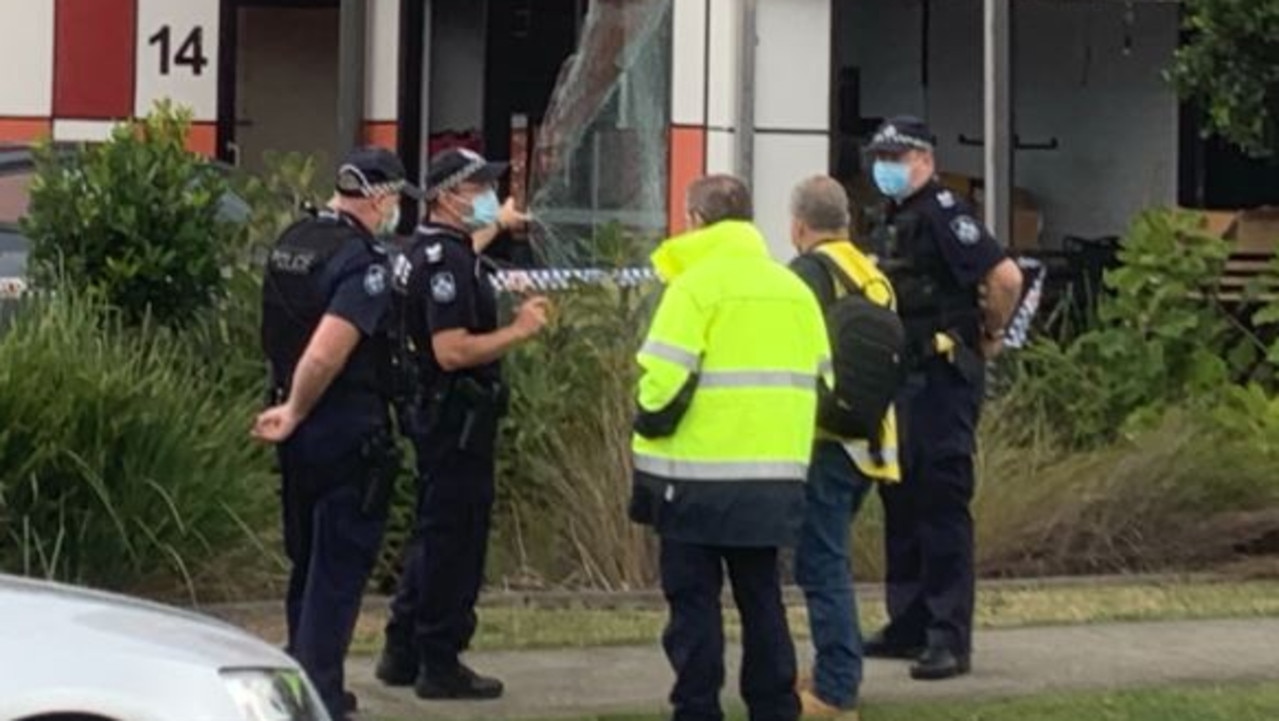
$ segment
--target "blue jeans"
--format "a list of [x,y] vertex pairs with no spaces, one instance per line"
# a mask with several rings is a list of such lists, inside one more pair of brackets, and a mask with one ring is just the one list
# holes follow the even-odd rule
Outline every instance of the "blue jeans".
[[848,709],[856,706],[863,673],[863,654],[856,599],[854,594],[849,543],[850,525],[872,483],[855,465],[839,443],[819,440],[815,446],[807,482],[807,509],[796,556],[796,579],[806,595],[812,640],[816,650],[814,681],[817,696],[830,705]]

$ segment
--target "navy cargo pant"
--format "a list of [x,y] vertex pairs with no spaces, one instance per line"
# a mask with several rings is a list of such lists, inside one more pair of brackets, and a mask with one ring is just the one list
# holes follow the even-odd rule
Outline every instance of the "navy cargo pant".
[[358,448],[319,460],[304,449],[286,444],[278,449],[283,478],[282,495],[285,550],[292,564],[287,595],[288,653],[300,663],[315,685],[331,717],[344,719],[344,661],[360,610],[365,587],[380,550],[387,514],[386,507],[364,509],[369,480],[368,464]]
[[391,608],[392,614],[387,627],[388,642],[402,649],[414,646],[427,673],[445,675],[457,669],[459,655],[468,648],[477,626],[475,607],[483,581],[495,487],[495,458],[491,452],[475,453],[455,449],[456,439],[426,434],[415,439],[419,474],[415,529],[405,553],[403,573]]
[[795,690],[796,658],[782,601],[777,548],[730,548],[695,545],[662,539],[660,557],[661,582],[670,610],[670,620],[663,636],[663,645],[678,679],[671,694],[674,721],[723,721],[719,696],[725,680],[724,641],[721,600],[725,567],[741,617],[744,652],[739,690],[748,707],[750,721],[796,721],[800,710]]
[[933,358],[918,372],[911,375],[897,403],[903,483],[879,485],[885,513],[887,576],[887,603],[890,621],[884,632],[885,640],[895,646],[945,648],[960,656],[970,655],[974,594],[974,531],[970,505],[975,487],[973,460],[977,425],[984,388],[982,382],[965,379],[956,368],[942,358]]

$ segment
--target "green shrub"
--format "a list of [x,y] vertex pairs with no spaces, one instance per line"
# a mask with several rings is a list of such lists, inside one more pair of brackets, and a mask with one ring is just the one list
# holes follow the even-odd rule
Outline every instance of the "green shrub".
[[37,150],[37,172],[32,184],[29,214],[22,225],[32,241],[31,261],[33,282],[44,288],[66,287],[98,293],[110,306],[119,308],[128,322],[137,323],[147,316],[163,325],[179,325],[189,321],[223,295],[223,261],[237,230],[219,216],[229,187],[226,178],[185,147],[191,114],[162,103],[146,119],[117,126],[108,142],[80,147],[68,154],[47,143]]
[[[67,291],[52,299],[28,301],[0,339],[0,549],[0,567],[8,571],[160,595],[183,591],[192,597],[262,592],[252,585],[279,572],[279,563],[256,533],[275,524],[275,483],[267,450],[248,439],[248,425],[257,404],[251,396],[229,394],[212,376],[201,358],[181,336],[145,321],[135,327],[97,302]],[[223,576],[236,559],[234,566],[236,576]]]
[[[1166,405],[1212,395],[1248,370],[1258,344],[1256,337],[1236,321],[1228,309],[1215,301],[1211,286],[1221,274],[1229,249],[1227,242],[1205,232],[1202,215],[1177,211],[1150,211],[1138,217],[1123,242],[1119,257],[1122,266],[1105,274],[1109,293],[1100,299],[1095,326],[1062,344],[1042,339],[1014,357],[1020,379],[1009,393],[1008,412],[1024,419],[1050,418],[1058,435],[1072,447],[1093,447],[1114,440],[1124,429],[1158,416]],[[1035,428],[1033,420],[1022,427]]]

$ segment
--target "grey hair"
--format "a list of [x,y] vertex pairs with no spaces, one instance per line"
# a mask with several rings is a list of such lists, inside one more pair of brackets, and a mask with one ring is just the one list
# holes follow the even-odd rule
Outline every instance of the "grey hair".
[[833,178],[823,175],[818,175],[804,180],[793,190],[791,198],[791,215],[816,232],[837,232],[847,230],[851,222],[851,216],[849,198],[842,184]]
[[750,192],[743,180],[730,175],[710,175],[694,181],[689,187],[687,193],[687,207],[689,212],[697,214],[705,225],[711,225],[726,220],[734,220],[749,221],[753,220],[753,206]]

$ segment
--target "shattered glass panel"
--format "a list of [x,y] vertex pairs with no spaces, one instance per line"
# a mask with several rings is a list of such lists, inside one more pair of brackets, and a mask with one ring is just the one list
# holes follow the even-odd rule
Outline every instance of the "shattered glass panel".
[[671,0],[593,0],[576,53],[565,62],[535,143],[530,172],[530,209],[535,221],[531,239],[543,262],[553,267],[594,267],[632,260],[617,258],[620,237],[650,239],[650,249],[663,234],[666,226],[668,136],[671,71]]

